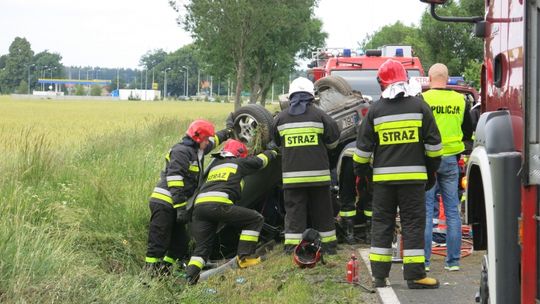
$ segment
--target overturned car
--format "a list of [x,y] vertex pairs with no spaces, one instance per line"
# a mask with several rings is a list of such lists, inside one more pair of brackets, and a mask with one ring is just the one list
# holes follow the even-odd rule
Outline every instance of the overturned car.
[[[341,129],[340,139],[337,147],[329,152],[330,166],[332,174],[332,186],[334,194],[334,216],[339,212],[339,202],[337,192],[339,188],[340,159],[346,146],[355,141],[357,125],[366,114],[370,104],[370,99],[362,97],[361,93],[353,91],[348,83],[342,78],[338,76],[328,76],[315,82],[315,104],[331,116],[338,124]],[[281,184],[282,175],[281,168],[281,161],[279,158],[257,173],[246,177],[241,199],[237,205],[256,210],[264,216],[265,223],[258,241],[262,244],[272,240],[280,241],[283,236],[285,214]],[[273,122],[273,115],[261,105],[251,104],[238,109],[234,114],[234,136],[249,145],[251,154],[257,153],[265,148],[270,139],[270,132]],[[239,228],[227,225],[223,225],[218,231],[211,259],[218,259],[231,257],[235,255],[238,242]],[[281,99],[280,104],[281,111],[289,106],[288,100]]]

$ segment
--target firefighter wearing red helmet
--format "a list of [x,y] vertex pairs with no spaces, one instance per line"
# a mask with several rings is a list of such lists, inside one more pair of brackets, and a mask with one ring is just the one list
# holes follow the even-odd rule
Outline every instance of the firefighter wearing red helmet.
[[264,217],[258,212],[254,210],[234,205],[241,197],[244,177],[266,167],[269,162],[276,158],[277,152],[270,150],[265,151],[255,156],[248,156],[248,150],[244,144],[237,140],[230,139],[224,145],[222,151],[212,155],[216,158],[211,164],[205,181],[195,199],[193,214],[193,222],[191,228],[192,234],[196,242],[196,247],[186,268],[186,277],[189,284],[196,284],[201,271],[209,257],[215,240],[217,228],[220,223],[230,224],[242,229],[237,250],[237,261],[240,268],[244,268],[255,265],[261,261],[259,257],[253,256],[264,221]]
[[357,136],[357,148],[353,157],[356,175],[365,176],[369,167],[370,159],[373,158],[373,169],[372,234],[370,254],[370,260],[375,287],[384,287],[391,267],[392,259],[392,246],[397,210],[399,206],[403,243],[403,262],[404,276],[409,288],[438,288],[439,282],[435,279],[426,277],[424,251],[425,203],[425,188],[434,182],[431,178],[439,165],[442,152],[441,137],[430,107],[408,86],[406,72],[400,62],[388,59],[378,70],[378,80],[383,90],[381,99],[372,105],[365,119],[361,122]]
[[328,150],[336,147],[339,141],[340,131],[336,122],[322,110],[313,104],[314,96],[314,86],[311,81],[300,76],[292,82],[289,89],[290,106],[276,116],[273,126],[273,137],[276,144],[281,147],[282,157],[282,178],[284,194],[285,218],[285,253],[292,253],[296,245],[300,244],[304,232],[309,221],[312,227],[321,234],[323,253],[336,254],[337,241],[330,188],[331,179]]
[[149,228],[147,251],[145,259],[147,269],[153,276],[158,275],[168,274],[175,263],[179,260],[187,259],[189,255],[188,250],[188,238],[185,226],[188,221],[186,207],[188,198],[192,196],[198,185],[200,172],[203,172],[204,160],[204,155],[208,153],[214,148],[231,136],[233,124],[231,114],[227,119],[227,128],[216,133],[212,123],[201,119],[193,121],[189,126],[185,135],[179,143],[175,144],[165,156],[165,167],[161,173],[160,180],[151,195],[149,205],[151,212],[151,218]]

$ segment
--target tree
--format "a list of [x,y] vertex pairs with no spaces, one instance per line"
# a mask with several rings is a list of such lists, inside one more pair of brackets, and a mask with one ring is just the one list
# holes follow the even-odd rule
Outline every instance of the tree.
[[[481,60],[482,56],[483,45],[482,40],[473,36],[472,25],[467,23],[459,23],[441,22],[436,20],[426,11],[421,19],[420,31],[425,42],[430,48],[430,54],[424,61],[430,65],[436,62],[440,62],[446,64],[451,75],[463,75],[464,70],[470,60]],[[464,8],[459,4],[467,5],[467,9],[477,10],[478,8],[470,1],[463,1],[458,4],[452,1],[448,1],[445,5],[437,10],[438,14],[452,16],[471,16],[476,11],[468,11]]]
[[33,58],[34,71],[32,79],[30,83],[31,85],[36,83],[35,79],[38,78],[52,78],[50,77],[62,78],[64,74],[64,68],[61,62],[62,58],[61,54],[55,53],[51,53],[47,50],[45,50],[36,54]]
[[83,85],[77,84],[75,87],[75,95],[80,96],[84,96],[85,94],[85,89]]
[[430,68],[423,60],[431,55],[430,52],[431,48],[427,46],[422,36],[420,29],[412,25],[410,26],[405,25],[398,20],[395,24],[384,26],[379,30],[372,34],[368,34],[361,43],[363,49],[376,49],[386,45],[411,45],[414,51],[414,56],[421,58],[424,69]]
[[[283,49],[293,48],[291,44],[279,44],[274,40],[281,29],[285,29],[290,26],[286,22],[295,23],[296,27],[294,32],[289,30],[281,35],[294,34],[305,34],[306,30],[311,24],[313,13],[313,8],[316,4],[316,0],[300,0],[296,1],[278,0],[274,1],[258,0],[193,0],[184,6],[186,13],[182,22],[186,30],[190,31],[201,56],[213,72],[220,72],[216,75],[227,75],[234,71],[236,88],[235,93],[235,109],[241,106],[241,93],[244,87],[244,81],[247,75],[257,78],[252,82],[253,86],[262,86],[263,71],[264,65],[279,57],[267,57],[266,51],[279,52],[284,57],[294,58],[294,56],[309,39],[299,42],[295,51],[283,52]],[[255,74],[251,75],[247,65],[256,62],[259,66],[254,70]],[[288,14],[288,20],[279,14],[287,12],[288,9],[294,10],[298,15]],[[295,38],[310,38],[299,35]],[[176,2],[171,1],[174,8]]]
[[167,53],[162,49],[157,49],[155,50],[149,51],[142,56],[139,62],[139,66],[144,67],[149,70],[151,70],[157,66],[165,60],[167,56]]
[[93,96],[101,96],[102,91],[102,87],[99,85],[92,85],[90,91],[90,95]]
[[[380,47],[386,44],[397,44],[412,45],[416,55],[421,59],[424,69],[428,70],[431,65],[437,62],[447,64],[450,75],[463,75],[471,60],[482,60],[482,40],[473,36],[471,24],[443,22],[435,20],[426,10],[421,19],[420,26],[406,26],[399,22],[384,27],[372,34],[367,36],[361,44],[366,48],[373,48]],[[464,16],[483,15],[484,5],[482,1],[470,0],[462,0],[458,3],[450,0],[444,6],[436,8],[439,15],[458,16]]]
[[5,58],[5,66],[2,73],[0,75],[0,86],[5,94],[15,91],[23,80],[27,79],[27,72],[32,63],[33,52],[31,49],[30,43],[24,38],[16,37],[10,46],[8,55]]
[[482,64],[482,62],[478,60],[470,60],[465,68],[463,73],[464,79],[468,82],[473,86],[478,89],[480,88],[480,79]]
[[327,35],[322,30],[322,23],[319,19],[313,18],[313,10],[316,1],[305,0],[303,1],[267,2],[267,10],[271,12],[270,21],[272,25],[267,30],[258,47],[250,53],[248,74],[251,90],[250,103],[255,103],[258,99],[264,105],[266,96],[273,82],[281,75],[288,75],[294,68],[296,55],[303,58],[311,55],[311,50],[322,46]]

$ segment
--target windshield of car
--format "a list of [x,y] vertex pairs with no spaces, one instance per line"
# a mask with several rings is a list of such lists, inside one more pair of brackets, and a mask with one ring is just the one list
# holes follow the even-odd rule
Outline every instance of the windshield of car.
[[[335,75],[343,77],[351,86],[353,90],[360,91],[364,95],[371,96],[374,100],[378,98],[381,94],[381,90],[376,78],[377,78],[377,70],[333,70],[330,75]],[[407,70],[408,77],[422,76],[419,70],[414,70],[410,69],[412,70]]]

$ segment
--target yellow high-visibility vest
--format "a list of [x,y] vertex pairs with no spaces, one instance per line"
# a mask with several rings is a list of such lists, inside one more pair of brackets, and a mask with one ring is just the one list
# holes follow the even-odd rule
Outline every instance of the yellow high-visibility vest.
[[448,156],[457,154],[463,152],[465,148],[462,138],[463,138],[463,133],[461,128],[463,121],[466,108],[463,95],[452,90],[436,89],[432,89],[422,93],[425,100],[431,108],[441,135],[443,148],[442,150],[443,156]]

